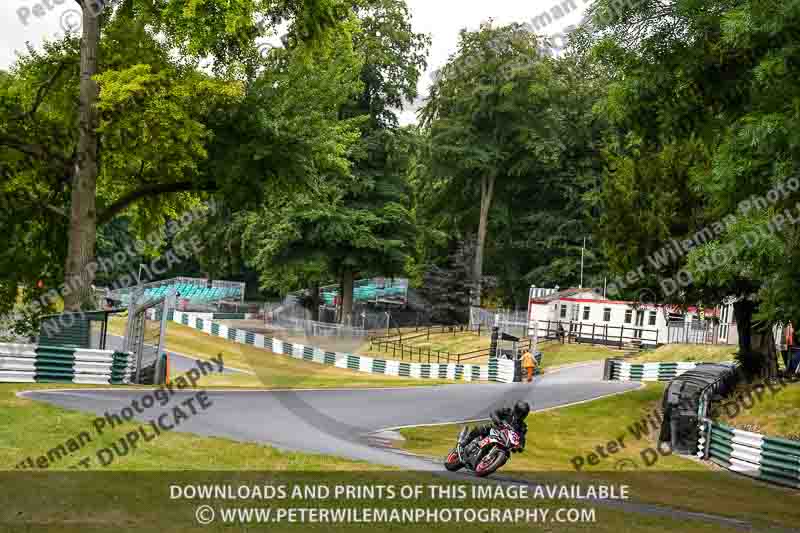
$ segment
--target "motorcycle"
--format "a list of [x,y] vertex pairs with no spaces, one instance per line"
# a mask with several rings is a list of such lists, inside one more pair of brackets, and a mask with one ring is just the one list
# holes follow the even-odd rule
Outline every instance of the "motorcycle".
[[445,460],[444,465],[447,470],[453,472],[466,468],[472,471],[479,477],[485,477],[495,472],[505,464],[513,451],[521,450],[521,436],[508,422],[502,422],[492,427],[488,436],[482,438],[478,437],[467,443],[463,442],[469,429],[464,427],[459,435],[456,447],[450,452]]

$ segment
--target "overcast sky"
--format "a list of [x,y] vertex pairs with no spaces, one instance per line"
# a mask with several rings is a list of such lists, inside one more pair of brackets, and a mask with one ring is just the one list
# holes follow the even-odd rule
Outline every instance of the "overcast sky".
[[[449,55],[456,50],[459,29],[476,29],[482,21],[492,18],[498,23],[529,22],[535,17],[557,5],[563,4],[564,0],[539,0],[535,2],[515,0],[406,0],[412,12],[412,21],[415,31],[432,35],[432,45],[429,52],[429,67],[420,83],[420,90],[424,92],[430,84],[430,73],[445,63]],[[15,60],[15,51],[24,51],[27,42],[38,48],[44,39],[60,37],[66,28],[75,27],[80,24],[80,13],[74,0],[0,0],[0,69],[7,69]],[[578,24],[587,6],[587,0],[574,0],[576,8],[541,31],[547,34],[560,33],[565,27]],[[402,117],[402,123],[414,121],[414,110],[407,110]]]

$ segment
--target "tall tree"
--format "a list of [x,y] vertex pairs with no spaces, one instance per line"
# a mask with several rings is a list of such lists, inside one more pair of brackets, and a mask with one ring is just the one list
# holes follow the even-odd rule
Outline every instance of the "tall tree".
[[[156,31],[166,35],[169,44],[178,48],[185,57],[199,58],[210,55],[217,59],[217,70],[222,70],[254,53],[255,47],[254,39],[269,28],[258,24],[257,17],[269,16],[276,26],[283,19],[291,19],[299,35],[313,39],[335,22],[335,4],[326,0],[309,0],[305,2],[280,2],[272,4],[243,0],[223,5],[216,2],[204,1],[194,3],[191,9],[186,9],[184,3],[172,0],[160,4],[145,0],[125,0],[113,14],[103,0],[78,0],[82,9],[83,25],[80,54],[79,111],[75,166],[71,181],[71,197],[65,281],[72,288],[64,299],[68,309],[79,309],[90,297],[89,287],[93,279],[92,269],[86,267],[94,259],[97,224],[99,215],[97,207],[97,182],[100,171],[98,164],[100,137],[97,132],[98,120],[97,104],[99,92],[96,77],[100,71],[101,35],[105,22],[115,20],[134,27],[149,25]],[[119,199],[114,206],[118,211],[141,199],[179,191],[203,189],[194,182],[146,183]]]
[[497,27],[485,22],[476,32],[462,30],[457,51],[438,74],[421,114],[424,126],[430,131],[430,171],[439,181],[442,194],[456,197],[471,194],[480,201],[477,219],[477,244],[473,269],[474,290],[473,305],[480,305],[481,283],[490,212],[496,195],[516,180],[538,175],[542,180],[559,159],[563,145],[557,134],[558,117],[553,113],[550,101],[562,90],[554,80],[554,68],[552,60],[542,56],[537,45],[537,36],[519,24]]
[[[2,187],[12,197],[23,195],[25,201],[45,206],[38,219],[44,225],[66,225],[66,248],[55,247],[58,257],[49,257],[47,266],[40,265],[36,272],[58,272],[67,308],[75,309],[86,303],[93,278],[97,227],[126,211],[138,229],[152,227],[197,201],[194,193],[232,189],[225,174],[207,174],[209,167],[197,164],[208,157],[212,115],[242,97],[243,85],[237,79],[244,65],[258,57],[256,40],[287,20],[296,43],[317,42],[348,12],[333,9],[339,4],[325,0],[292,1],[269,3],[242,0],[225,4],[207,1],[194,2],[190,10],[180,1],[126,0],[115,7],[81,0],[84,22],[81,40],[68,36],[60,42],[47,44],[43,54],[32,50],[18,62],[2,88],[0,112],[0,148],[4,154],[4,175],[14,177]],[[214,76],[197,69],[200,58],[214,58]],[[258,179],[249,184],[260,193],[269,180]],[[278,166],[270,175],[282,175],[286,168]],[[74,104],[74,94],[80,95],[78,109]]]
[[[352,318],[353,284],[356,275],[401,275],[413,250],[415,226],[411,212],[410,191],[407,176],[415,139],[413,134],[398,127],[397,111],[415,97],[418,78],[424,66],[429,37],[412,31],[408,8],[404,0],[360,0],[352,4],[359,27],[352,35],[352,47],[363,60],[358,75],[360,88],[338,107],[338,115],[345,123],[358,124],[358,138],[348,151],[349,169],[347,175],[327,173],[317,187],[293,196],[268,199],[262,215],[247,218],[253,224],[247,234],[253,237],[250,250],[263,250],[254,260],[264,280],[273,279],[276,269],[285,275],[287,267],[304,274],[295,278],[318,283],[321,272],[326,269],[330,280],[339,280],[342,304],[340,318],[344,322]],[[273,232],[268,221],[276,218],[280,219],[280,231]],[[308,260],[319,268],[311,268],[312,277],[306,277]]]
[[606,270],[606,258],[595,233],[595,222],[599,214],[593,198],[599,192],[603,168],[601,148],[607,125],[604,119],[592,110],[604,95],[607,77],[574,41],[564,54],[554,60],[554,76],[558,83],[568,89],[552,100],[550,106],[559,117],[558,134],[564,146],[558,161],[547,174],[546,187],[536,177],[516,180],[508,185],[505,194],[498,195],[491,215],[490,233],[497,236],[488,242],[484,269],[497,278],[499,295],[507,307],[526,308],[530,286],[549,287],[578,287],[583,280],[583,287],[602,285],[602,278]]

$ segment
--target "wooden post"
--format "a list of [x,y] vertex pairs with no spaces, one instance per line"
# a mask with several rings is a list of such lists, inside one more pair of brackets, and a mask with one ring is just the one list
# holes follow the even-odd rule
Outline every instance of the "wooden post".
[[592,323],[592,343],[593,347],[595,343],[595,328],[596,324],[594,323]]
[[620,349],[624,348],[623,347],[623,338],[624,326],[621,326],[620,329],[621,329],[620,334]]

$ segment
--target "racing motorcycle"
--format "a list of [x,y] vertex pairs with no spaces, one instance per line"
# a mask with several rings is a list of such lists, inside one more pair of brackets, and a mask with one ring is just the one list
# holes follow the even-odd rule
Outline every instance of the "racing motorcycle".
[[494,426],[487,437],[477,437],[470,442],[463,442],[469,429],[465,426],[459,435],[456,447],[449,453],[444,463],[445,468],[452,473],[465,467],[474,472],[479,477],[484,477],[493,473],[504,465],[514,451],[521,450],[521,436],[508,422],[501,422]]

